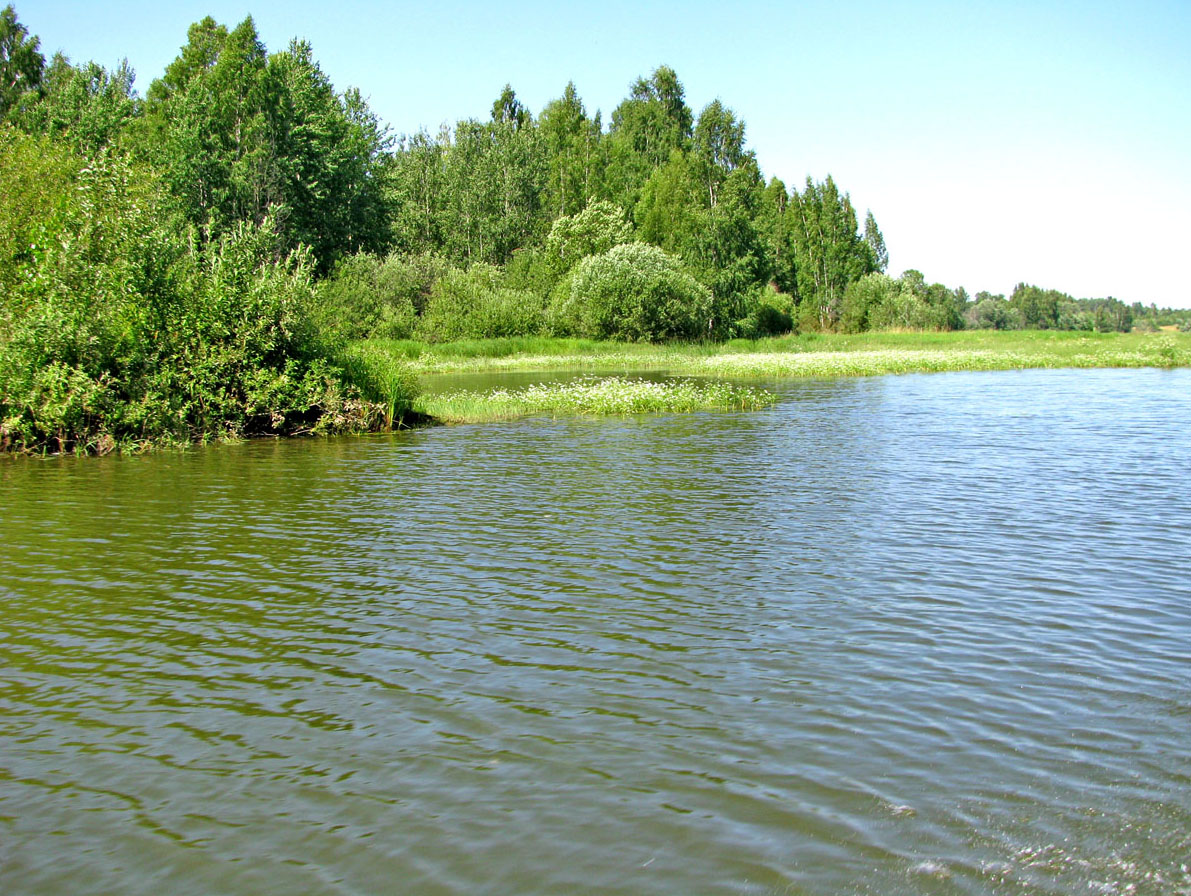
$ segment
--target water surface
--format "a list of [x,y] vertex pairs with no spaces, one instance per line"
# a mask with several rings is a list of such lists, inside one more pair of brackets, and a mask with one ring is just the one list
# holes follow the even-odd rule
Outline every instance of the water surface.
[[949,374],[781,384],[782,402],[765,412],[446,427],[382,437],[254,443],[132,458],[5,460],[0,473],[0,891],[7,893],[831,894],[840,893],[1191,893],[1191,599],[1186,572],[1191,540],[1191,370]]

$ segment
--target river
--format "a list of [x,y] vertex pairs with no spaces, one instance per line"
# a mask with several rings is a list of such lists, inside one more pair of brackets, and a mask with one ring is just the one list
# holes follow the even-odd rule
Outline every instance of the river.
[[761,412],[440,427],[383,436],[250,443],[129,457],[0,460],[0,892],[7,894],[951,894],[1191,894],[1191,371],[1129,370],[950,374],[779,383],[780,403]]

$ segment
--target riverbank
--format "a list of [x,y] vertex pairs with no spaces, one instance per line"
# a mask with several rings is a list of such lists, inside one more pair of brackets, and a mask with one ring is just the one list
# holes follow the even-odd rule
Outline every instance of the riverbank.
[[422,377],[444,373],[579,371],[612,374],[659,371],[676,375],[741,379],[776,379],[806,377],[863,376],[902,373],[1045,368],[1118,368],[1191,366],[1191,333],[1082,333],[1051,331],[957,331],[953,332],[887,332],[846,335],[813,333],[758,340],[735,340],[720,344],[650,345],[567,339],[517,338],[432,344],[409,341],[369,341],[358,346],[373,358],[409,368]]
[[[730,383],[995,369],[1191,367],[1191,333],[1095,333],[1065,331],[874,332],[854,335],[808,333],[761,340],[733,340],[722,344],[654,344],[520,337],[438,343],[380,340],[357,342],[338,355],[351,380],[369,386],[355,406],[358,421],[341,416],[314,421],[321,432],[382,429],[436,422],[487,422],[527,415],[671,413],[696,410],[730,410],[766,406],[766,393],[760,389],[742,390]],[[593,378],[585,388],[453,390],[436,388],[435,379],[451,374],[589,374]],[[74,452],[138,451],[167,444],[184,444],[178,439],[116,440],[75,446]],[[637,378],[649,374],[699,379],[701,385],[662,389]],[[27,446],[23,453],[52,452],[53,445]],[[234,439],[253,434],[227,431],[220,438]],[[0,448],[19,449],[0,440]]]
[[[968,331],[964,332],[884,332],[853,335],[805,334],[762,340],[737,340],[720,344],[638,344],[569,339],[515,338],[432,344],[410,341],[368,341],[352,347],[381,377],[416,374],[424,389],[409,407],[419,418],[451,423],[495,421],[533,414],[629,414],[761,407],[768,403],[762,390],[745,390],[722,381],[768,381],[798,378],[826,378],[933,372],[1051,368],[1120,368],[1188,366],[1191,362],[1191,334]],[[591,376],[581,384],[459,390],[439,389],[435,381],[454,374],[584,374]],[[647,373],[712,380],[699,386],[686,382],[665,386],[629,377]]]
[[433,344],[409,341],[371,341],[357,345],[375,359],[410,368],[421,377],[441,373],[581,371],[608,374],[657,371],[693,377],[722,377],[732,379],[779,379],[803,377],[871,377],[879,374],[1073,367],[1191,367],[1191,334],[1168,332],[1122,334],[1089,332],[981,330],[945,332],[869,332],[860,335],[810,334],[710,344],[642,344],[542,338],[513,338]]

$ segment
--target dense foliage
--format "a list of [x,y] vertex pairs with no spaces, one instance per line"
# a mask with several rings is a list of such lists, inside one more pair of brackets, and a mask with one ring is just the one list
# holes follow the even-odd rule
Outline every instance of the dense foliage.
[[871,211],[863,218],[830,176],[793,189],[763,174],[745,140],[746,124],[718,99],[694,114],[677,74],[665,65],[634,81],[607,123],[587,110],[572,83],[535,118],[506,84],[486,117],[393,139],[356,90],[337,91],[304,40],[269,53],[250,18],[231,28],[207,17],[191,26],[178,55],[140,97],[127,63],[110,70],[57,55],[48,63],[10,5],[0,15],[0,443],[9,449],[106,450],[115,445],[366,426],[402,415],[413,393],[408,381],[349,343],[372,338],[426,340],[555,335],[647,341],[755,338],[799,330],[1014,328],[1117,330],[1182,322],[1191,316],[1104,299],[1084,300],[1022,284],[1007,298],[930,284],[915,270],[890,278],[888,249]]
[[3,279],[0,328],[0,443],[4,448],[106,451],[123,444],[335,429],[355,425],[369,412],[335,366],[310,314],[313,297],[307,249],[283,255],[273,222],[243,223],[206,244],[173,217],[153,172],[135,168],[126,158],[101,153],[85,163],[60,145],[5,129],[0,131],[0,274]]
[[657,342],[669,339],[696,339],[713,326],[713,303],[710,291],[683,269],[678,259],[655,247],[638,243],[631,243],[613,247],[604,253],[587,257],[579,263],[566,291],[559,297],[551,311],[558,334],[591,338]]

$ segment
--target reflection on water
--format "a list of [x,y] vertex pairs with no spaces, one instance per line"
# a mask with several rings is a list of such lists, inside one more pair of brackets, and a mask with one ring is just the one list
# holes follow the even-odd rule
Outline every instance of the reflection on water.
[[0,462],[0,669],[0,891],[16,893],[1191,893],[1191,594],[1185,581],[1191,513],[1191,371],[1049,371],[786,383],[779,406],[759,413],[603,420],[540,420],[325,441],[265,442],[140,458]]

